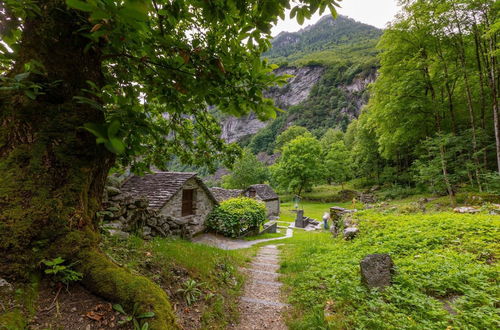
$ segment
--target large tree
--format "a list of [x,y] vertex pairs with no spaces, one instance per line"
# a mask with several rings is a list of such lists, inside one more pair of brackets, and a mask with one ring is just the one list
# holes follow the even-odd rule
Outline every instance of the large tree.
[[245,189],[254,184],[262,184],[269,179],[269,169],[252,153],[250,149],[247,148],[243,150],[242,155],[235,163],[230,174],[223,176],[223,187],[229,189]]
[[320,143],[316,138],[309,136],[299,136],[283,146],[283,150],[280,159],[271,167],[272,177],[276,184],[287,191],[292,192],[300,196],[303,191],[311,189],[316,184],[320,182],[323,178],[324,172],[321,157],[322,152]]
[[[0,110],[0,276],[26,278],[35,271],[41,259],[57,256],[79,262],[77,267],[84,275],[83,283],[95,293],[129,306],[138,301],[142,309],[155,310],[154,329],[176,328],[167,296],[149,280],[132,275],[114,264],[98,248],[99,237],[94,215],[100,204],[105,178],[116,160],[132,165],[134,171],[144,171],[151,164],[161,167],[175,153],[183,162],[200,163],[204,159],[219,160],[236,153],[234,147],[226,146],[218,137],[220,130],[207,108],[215,106],[224,113],[242,115],[253,111],[262,119],[274,116],[276,109],[262,94],[263,90],[284,80],[271,74],[273,67],[260,59],[260,54],[270,46],[270,28],[289,6],[289,1],[228,0],[224,1],[188,0],[0,0],[0,66],[1,73]],[[297,0],[290,14],[301,22],[317,11],[334,10],[335,0]]]

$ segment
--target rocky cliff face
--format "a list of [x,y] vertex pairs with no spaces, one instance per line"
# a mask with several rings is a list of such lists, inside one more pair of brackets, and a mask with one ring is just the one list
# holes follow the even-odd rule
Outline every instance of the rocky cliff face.
[[340,86],[341,89],[345,92],[347,100],[351,103],[355,105],[356,111],[352,113],[347,110],[349,109],[343,108],[341,111],[341,113],[345,114],[352,120],[358,117],[360,114],[362,107],[367,104],[368,100],[368,95],[367,91],[368,85],[376,81],[377,76],[377,72],[373,72],[365,76],[359,77],[354,78],[352,82],[348,85]]
[[292,75],[293,77],[289,79],[288,84],[282,87],[277,87],[273,88],[266,93],[265,96],[274,99],[276,105],[280,108],[286,110],[291,106],[296,105],[307,99],[313,86],[320,80],[326,68],[319,66],[304,66],[302,67],[284,67],[280,68],[275,71],[275,75]]
[[[276,70],[274,74],[281,75],[293,75],[285,86],[273,88],[265,93],[266,97],[274,99],[276,105],[281,109],[286,110],[291,106],[296,105],[307,99],[312,88],[320,79],[325,70],[322,66],[305,66],[303,67],[284,67]],[[268,123],[260,121],[253,113],[247,116],[238,118],[234,117],[226,117],[222,122],[222,138],[229,142],[235,142],[240,140],[246,136],[255,134]]]

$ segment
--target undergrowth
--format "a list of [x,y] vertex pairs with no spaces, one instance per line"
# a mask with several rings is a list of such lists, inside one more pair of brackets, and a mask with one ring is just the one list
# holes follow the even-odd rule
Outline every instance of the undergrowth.
[[[237,298],[240,293],[243,279],[236,269],[249,258],[243,252],[226,251],[178,239],[157,238],[151,241],[145,241],[136,237],[132,237],[125,241],[111,238],[104,239],[103,248],[114,260],[133,272],[149,277],[165,290],[170,293],[171,299],[179,304],[178,310],[190,311],[197,310],[197,328],[223,329],[231,322],[238,318],[237,305]],[[189,317],[181,317],[181,323],[194,315],[189,313]],[[191,283],[196,283],[195,287]]]
[[[294,312],[289,321],[290,329],[472,329],[492,329],[500,327],[500,317],[498,313],[499,285],[500,272],[497,261],[500,246],[499,241],[500,217],[486,214],[467,215],[443,212],[427,214],[383,214],[375,210],[358,212],[360,235],[352,241],[345,241],[339,238],[333,239],[329,233],[306,233],[298,231],[283,247],[282,279],[285,283]],[[390,253],[396,266],[396,273],[392,286],[382,292],[375,290],[369,291],[360,282],[359,262],[369,253]]]

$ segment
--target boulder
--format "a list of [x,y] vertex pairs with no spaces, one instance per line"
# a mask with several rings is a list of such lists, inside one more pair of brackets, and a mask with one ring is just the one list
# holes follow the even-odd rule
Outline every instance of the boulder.
[[349,227],[345,229],[344,230],[343,235],[344,239],[349,240],[353,239],[354,238],[358,235],[359,231],[359,229],[355,227]]
[[107,186],[106,189],[106,191],[109,197],[117,196],[118,195],[122,193],[121,190],[115,187],[111,186]]
[[383,288],[391,285],[392,277],[394,273],[394,264],[389,254],[372,254],[366,256],[360,263],[361,275],[361,279],[363,284],[364,284],[369,288]]
[[124,240],[129,238],[130,234],[126,232],[120,230],[114,229],[113,229],[108,230],[108,231],[110,235]]
[[122,223],[118,221],[113,221],[115,222],[106,223],[102,226],[106,229],[112,229],[121,230],[123,228],[123,224]]
[[111,200],[115,202],[119,202],[121,204],[126,204],[123,202],[131,200],[132,196],[128,193],[123,193],[112,197]]
[[336,237],[338,234],[338,229],[335,223],[334,222],[330,228],[330,231],[333,237]]
[[13,286],[9,282],[2,278],[0,278],[0,294],[6,294],[11,292],[14,290]]
[[374,195],[372,194],[361,194],[360,199],[360,201],[364,204],[372,204],[376,203],[376,199]]
[[352,227],[356,226],[357,222],[356,219],[355,219],[349,215],[345,215],[343,219],[344,226],[348,227]]
[[143,237],[147,237],[151,235],[152,230],[151,227],[147,226],[144,226],[143,229],[142,233]]
[[464,214],[466,213],[471,214],[480,212],[480,210],[473,207],[457,207],[452,210],[456,213],[460,213]]
[[178,225],[182,226],[188,224],[189,220],[189,219],[178,218],[174,218],[173,221],[175,223]]

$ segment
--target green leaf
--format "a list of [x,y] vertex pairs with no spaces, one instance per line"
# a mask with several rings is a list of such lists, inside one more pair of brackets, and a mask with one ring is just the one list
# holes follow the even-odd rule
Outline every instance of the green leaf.
[[108,150],[116,154],[120,154],[124,152],[125,150],[125,145],[122,141],[121,139],[114,137],[112,138],[111,138],[106,142],[104,142],[105,145]]
[[109,139],[110,138],[115,137],[119,130],[121,125],[119,120],[114,119],[109,125],[107,131]]
[[120,304],[114,304],[113,307],[113,309],[117,311],[122,314],[126,315],[126,313],[123,308]]
[[28,96],[30,99],[35,100],[36,98],[36,94],[31,90],[25,90],[24,92],[26,96]]
[[153,312],[145,312],[147,313],[143,313],[137,316],[138,319],[145,318],[151,318],[155,316],[155,313]]
[[104,139],[107,140],[107,131],[105,126],[101,124],[91,123],[87,123],[82,127],[94,135],[98,138]]
[[14,81],[15,79],[18,83],[19,82],[27,78],[30,74],[30,72],[23,72],[25,73],[21,73],[14,76]]
[[297,10],[297,22],[300,24],[298,25],[302,25],[304,22],[304,17],[303,12],[299,10],[298,12]]
[[119,11],[119,15],[127,19],[131,19],[139,21],[144,21],[144,22],[148,20],[148,7],[145,1],[135,1],[127,0],[124,7]]
[[66,0],[66,5],[67,3],[68,7],[79,10],[88,12],[92,12],[95,8],[95,7],[91,5],[84,1],[78,0]]

